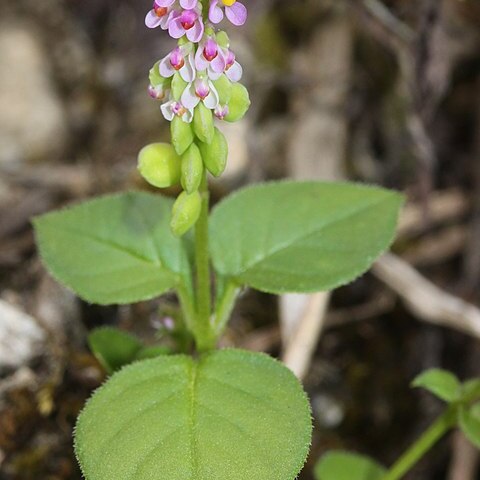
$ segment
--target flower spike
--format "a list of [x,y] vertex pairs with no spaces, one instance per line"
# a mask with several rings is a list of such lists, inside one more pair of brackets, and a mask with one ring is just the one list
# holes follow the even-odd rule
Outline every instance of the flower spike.
[[[178,161],[182,173],[180,182],[185,191],[176,203],[172,227],[174,233],[181,235],[196,222],[196,215],[190,215],[187,224],[180,223],[184,210],[192,203],[196,205],[198,192],[203,176],[207,172],[218,177],[225,169],[228,151],[228,146],[225,138],[214,124],[216,120],[231,122],[241,119],[248,109],[250,102],[247,89],[239,83],[243,74],[243,70],[230,46],[230,42],[226,33],[222,31],[216,32],[212,24],[219,24],[225,17],[233,24],[239,26],[246,22],[247,11],[244,5],[236,0],[155,0],[144,21],[147,27],[153,29],[158,27],[167,31],[171,37],[178,40],[177,46],[164,57],[155,63],[149,74],[150,82],[148,93],[152,98],[161,102],[160,110],[166,120],[171,121],[172,147],[179,157],[172,157],[171,162]],[[145,160],[141,165],[140,171],[152,184],[152,175],[159,177],[166,165],[155,167],[155,158],[145,169]],[[163,183],[156,181],[157,187]]]

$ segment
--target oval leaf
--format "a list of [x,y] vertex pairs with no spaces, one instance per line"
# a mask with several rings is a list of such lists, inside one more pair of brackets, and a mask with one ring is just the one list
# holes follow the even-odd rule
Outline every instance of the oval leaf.
[[211,221],[212,255],[215,268],[223,276],[232,278],[237,282],[271,293],[306,292],[329,290],[351,281],[367,270],[373,262],[392,242],[402,199],[399,194],[382,189],[358,185],[312,182],[282,182],[258,185],[244,189],[221,202],[213,213]]
[[57,280],[73,290],[81,297],[92,303],[105,304],[125,304],[153,298],[173,288],[181,279],[189,286],[190,268],[182,242],[170,232],[169,223],[173,201],[159,195],[132,193],[107,196],[36,218],[34,222],[40,253],[46,266]]
[[335,451],[325,454],[317,464],[315,468],[315,476],[317,480],[381,480],[386,473],[386,469],[368,457],[348,452]]
[[453,402],[459,399],[461,394],[462,388],[461,384],[455,375],[447,371],[439,369],[430,369],[417,376],[412,383],[412,387],[425,389],[446,402],[449,403]]
[[459,417],[459,425],[462,431],[465,435],[476,447],[480,449],[480,418],[476,409],[470,410],[466,407],[460,408]]
[[480,379],[469,379],[463,383],[462,388],[462,399],[468,401],[466,402],[470,402],[473,400],[480,399]]
[[88,337],[88,341],[90,348],[95,356],[109,374],[134,361],[143,348],[143,344],[134,336],[115,328],[109,327],[101,327],[92,331]]
[[311,435],[311,421],[308,401],[298,381],[286,367],[266,355],[237,350],[224,350],[207,354],[197,361],[187,356],[169,356],[130,365],[115,375],[95,393],[80,416],[76,427],[76,452],[86,480],[246,480],[293,480],[303,466],[309,447]]

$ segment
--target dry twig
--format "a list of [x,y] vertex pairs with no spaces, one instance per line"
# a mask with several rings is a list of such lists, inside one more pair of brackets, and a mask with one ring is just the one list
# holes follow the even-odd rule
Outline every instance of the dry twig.
[[471,335],[480,339],[480,309],[442,290],[424,277],[407,263],[393,254],[386,254],[376,262],[373,268],[373,273],[397,293],[402,298],[409,309],[419,318],[430,323],[455,329]]

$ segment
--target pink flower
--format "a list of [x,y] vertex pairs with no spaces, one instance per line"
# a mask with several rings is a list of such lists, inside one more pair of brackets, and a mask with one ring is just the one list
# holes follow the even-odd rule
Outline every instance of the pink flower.
[[187,108],[179,102],[174,100],[169,100],[161,106],[162,113],[166,120],[172,121],[175,116],[181,117],[183,121],[187,123],[191,123],[193,119],[193,109],[189,109]]
[[216,24],[221,22],[224,17],[222,6],[225,8],[225,14],[232,24],[239,26],[245,24],[247,17],[247,9],[242,3],[236,0],[211,0],[209,11],[209,18],[211,22]]
[[[198,0],[179,0],[180,7],[184,9],[188,10],[196,8],[198,4]],[[156,0],[156,3],[161,7],[173,7],[177,0]]]
[[165,89],[163,85],[160,85],[156,86],[150,85],[148,88],[148,92],[151,98],[155,99],[156,100],[163,100],[166,96],[167,91]]
[[218,44],[211,37],[207,37],[207,39],[200,43],[195,56],[195,66],[198,71],[207,71],[208,77],[212,80],[217,80],[225,70],[226,66],[226,61]]
[[202,17],[197,8],[192,10],[184,10],[181,12],[174,12],[168,26],[170,36],[177,39],[186,35],[189,41],[196,43],[200,41],[204,33],[204,29],[205,29]]
[[225,59],[225,73],[228,78],[233,82],[237,82],[241,79],[243,74],[243,70],[240,64],[236,60],[235,54],[231,50],[227,48],[223,48],[222,53]]
[[202,101],[207,108],[213,110],[219,105],[219,96],[212,82],[207,78],[198,78],[186,87],[181,97],[181,101],[184,106],[189,109],[193,109]]
[[229,108],[227,105],[223,105],[223,106],[219,104],[215,109],[214,111],[214,115],[220,120],[222,120],[227,116],[229,112]]
[[165,31],[168,27],[172,12],[172,6],[167,6],[161,5],[162,0],[155,0],[152,8],[147,14],[145,20],[145,25],[149,28],[153,29],[159,26]]
[[179,72],[182,78],[188,83],[193,82],[196,76],[196,72],[194,64],[193,45],[190,43],[176,48],[169,54],[160,61],[159,70],[160,75],[165,78],[170,78],[177,72]]

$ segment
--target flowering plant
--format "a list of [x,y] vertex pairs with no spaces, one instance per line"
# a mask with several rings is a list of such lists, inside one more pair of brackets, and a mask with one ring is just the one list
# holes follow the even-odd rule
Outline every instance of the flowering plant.
[[173,347],[145,344],[119,330],[103,329],[91,333],[90,346],[111,377],[90,399],[78,420],[75,435],[75,450],[86,480],[206,480],[219,479],[292,480],[301,470],[309,449],[312,425],[309,403],[300,383],[287,368],[269,356],[236,349],[216,349],[242,288],[249,287],[275,294],[328,290],[344,284],[366,271],[393,239],[401,198],[397,193],[363,185],[314,182],[275,182],[249,187],[220,202],[209,216],[208,175],[221,176],[228,162],[228,143],[221,131],[221,123],[239,121],[250,106],[249,92],[240,82],[243,74],[226,33],[215,28],[225,18],[237,27],[246,23],[246,7],[237,0],[156,0],[144,20],[148,28],[160,27],[179,43],[150,70],[149,94],[161,103],[161,114],[171,123],[171,143],[148,144],[139,154],[139,171],[148,183],[159,188],[181,185],[183,190],[176,200],[140,191],[109,195],[35,219],[37,239],[44,263],[54,276],[88,302],[100,304],[125,304],[153,299],[169,291],[175,291],[179,304],[168,323]]

